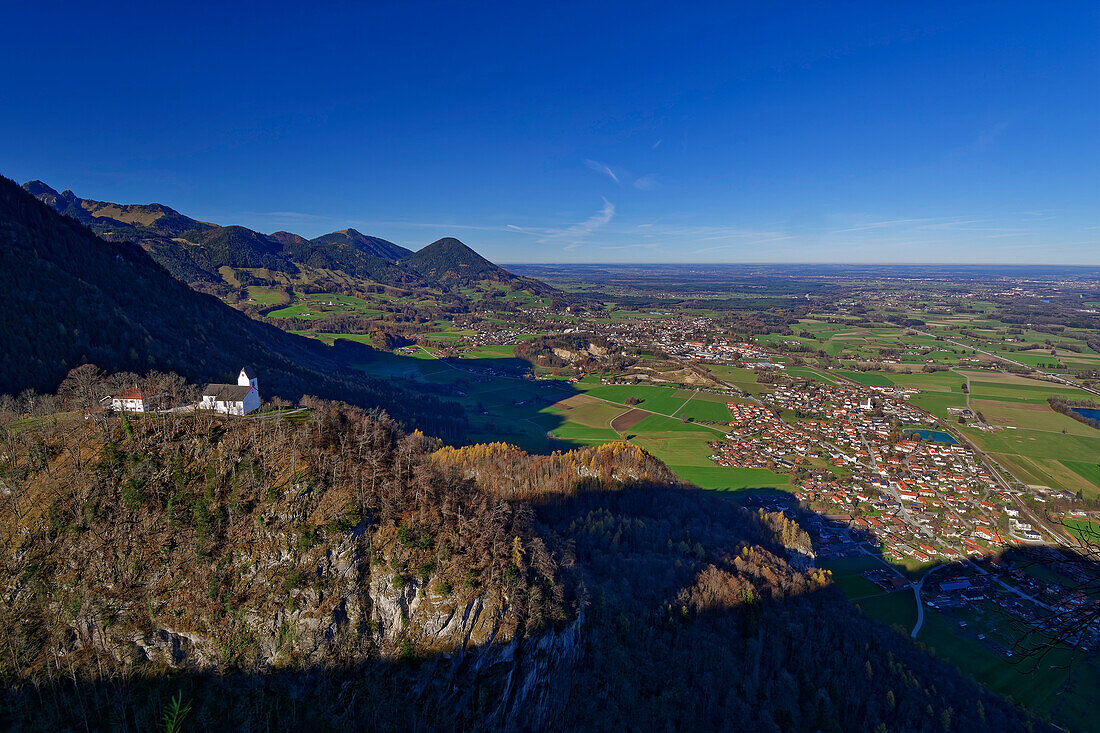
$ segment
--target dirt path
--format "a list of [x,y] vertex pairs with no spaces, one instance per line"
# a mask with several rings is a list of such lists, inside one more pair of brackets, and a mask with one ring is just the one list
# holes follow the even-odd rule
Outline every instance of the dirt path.
[[669,417],[674,417],[678,413],[700,392],[697,388]]

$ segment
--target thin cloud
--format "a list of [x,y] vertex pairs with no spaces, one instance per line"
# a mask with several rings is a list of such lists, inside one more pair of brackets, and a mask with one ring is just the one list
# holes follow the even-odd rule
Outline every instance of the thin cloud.
[[[561,238],[572,240],[565,245],[564,249],[571,250],[583,244],[587,237],[597,230],[606,225],[612,220],[615,214],[615,206],[608,199],[603,198],[604,206],[597,212],[584,221],[568,228],[562,233]],[[555,237],[551,237],[544,241],[550,241]]]
[[651,191],[655,189],[660,185],[656,177],[652,175],[647,175],[635,180],[633,186],[640,191]]
[[270,211],[268,212],[247,212],[237,215],[240,218],[252,217],[267,218],[287,220],[314,221],[321,221],[328,220],[329,217],[308,213],[292,211]]
[[372,228],[393,227],[464,230],[481,231],[505,231],[511,229],[512,225],[501,226],[491,225],[461,224],[450,222],[434,222],[379,220],[342,220],[339,224],[363,230]]
[[621,250],[644,249],[655,249],[660,245],[657,243],[633,243],[635,244],[619,245],[608,245],[600,246],[599,249],[604,250]]
[[593,170],[605,175],[615,183],[620,185],[620,179],[615,173],[607,164],[598,161],[587,159],[585,161],[586,166]]
[[1000,121],[986,129],[980,130],[975,138],[968,143],[952,151],[954,153],[969,153],[984,152],[992,148],[1008,127],[1008,122],[1004,121]]
[[615,205],[604,197],[602,208],[583,221],[561,228],[525,228],[514,225],[507,225],[506,230],[532,235],[536,237],[536,241],[540,244],[561,244],[565,250],[570,250],[580,246],[585,243],[590,235],[609,224],[615,216]]

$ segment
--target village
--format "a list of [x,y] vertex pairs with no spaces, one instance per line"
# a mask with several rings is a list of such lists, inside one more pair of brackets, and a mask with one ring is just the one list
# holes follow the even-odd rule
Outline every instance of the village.
[[[1004,544],[1041,541],[1042,533],[1022,518],[1012,491],[967,447],[943,430],[917,427],[934,423],[930,416],[906,402],[913,390],[881,387],[853,387],[814,383],[779,387],[756,403],[729,403],[731,418],[726,439],[712,443],[714,463],[722,466],[772,469],[791,472],[796,488],[795,497],[805,505],[831,516],[843,516],[852,527],[864,531],[887,558],[897,561],[908,559],[920,563],[985,554]],[[843,546],[826,545],[825,554],[855,552]],[[794,415],[792,422],[780,418],[781,411]]]

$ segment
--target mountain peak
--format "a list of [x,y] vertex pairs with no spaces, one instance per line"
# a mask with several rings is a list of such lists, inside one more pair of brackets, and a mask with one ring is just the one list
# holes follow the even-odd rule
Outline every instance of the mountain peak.
[[58,192],[47,184],[40,180],[34,179],[23,184],[22,188],[28,192],[35,196],[46,194],[54,196],[61,196]]
[[508,280],[515,277],[483,257],[458,239],[451,237],[444,237],[430,244],[413,254],[407,261],[408,265],[421,274],[437,282],[462,282],[485,279],[500,280]]
[[436,247],[441,248],[445,247],[450,248],[459,248],[476,253],[473,249],[458,239],[453,237],[444,237],[428,245],[425,249],[429,247]]
[[47,184],[40,180],[35,179],[27,182],[22,187],[23,189],[48,205],[60,211],[65,211],[69,204],[78,201],[77,197],[69,190],[59,193]]
[[276,231],[269,235],[268,238],[285,246],[290,245],[299,246],[308,244],[308,240],[300,235],[286,231]]

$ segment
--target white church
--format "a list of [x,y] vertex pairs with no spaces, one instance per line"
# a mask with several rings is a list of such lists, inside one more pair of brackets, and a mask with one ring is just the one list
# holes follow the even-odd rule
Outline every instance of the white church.
[[246,367],[241,369],[236,384],[209,384],[204,388],[201,401],[198,405],[199,409],[209,409],[221,414],[243,416],[259,408],[260,402],[258,386],[258,381],[253,371]]

